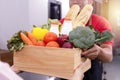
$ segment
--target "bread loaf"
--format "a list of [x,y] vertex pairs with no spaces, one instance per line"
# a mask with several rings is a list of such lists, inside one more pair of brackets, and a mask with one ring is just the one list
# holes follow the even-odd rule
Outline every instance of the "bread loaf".
[[74,19],[73,24],[73,28],[76,28],[78,26],[85,26],[89,19],[91,15],[93,10],[93,6],[91,4],[87,4],[87,6],[86,4],[84,8],[83,6],[83,8],[76,18]]
[[73,21],[74,21],[74,20],[78,14],[78,13],[80,10],[80,9],[79,5],[73,5],[69,10],[65,18],[70,19]]

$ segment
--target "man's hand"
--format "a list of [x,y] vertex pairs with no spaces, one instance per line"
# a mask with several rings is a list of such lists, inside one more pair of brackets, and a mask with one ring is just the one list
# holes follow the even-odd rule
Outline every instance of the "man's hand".
[[99,46],[95,44],[93,47],[83,52],[82,55],[86,57],[91,59],[92,60],[96,59],[98,56],[101,50],[101,46],[100,48]]

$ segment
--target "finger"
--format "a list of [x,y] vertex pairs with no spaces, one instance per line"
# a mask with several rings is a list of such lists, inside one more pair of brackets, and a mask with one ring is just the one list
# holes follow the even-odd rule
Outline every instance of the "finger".
[[98,48],[98,45],[94,44],[95,45],[91,48],[83,52],[82,55],[88,55],[86,54],[97,52]]
[[98,53],[96,52],[93,53],[85,55],[85,57],[90,58],[92,60],[96,59],[98,55]]
[[82,55],[86,55],[90,53],[93,53],[97,51],[96,48],[92,47],[94,48],[89,49],[86,51],[82,53]]

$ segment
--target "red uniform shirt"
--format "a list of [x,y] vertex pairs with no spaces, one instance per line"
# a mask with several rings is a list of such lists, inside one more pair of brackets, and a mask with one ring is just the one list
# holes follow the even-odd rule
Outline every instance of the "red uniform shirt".
[[[106,30],[112,31],[112,26],[111,28],[110,24],[104,17],[96,15],[97,14],[92,14],[91,19],[92,20],[91,23],[94,29],[100,32],[102,32]],[[113,45],[113,40],[106,42],[102,43],[105,44]]]
[[[102,32],[106,30],[112,31],[112,28],[109,23],[104,17],[96,15],[97,14],[92,14],[91,19],[91,23],[94,29],[100,32]],[[102,43],[105,44],[113,45],[113,40],[106,42]],[[64,21],[64,18],[60,20],[61,23],[65,22]],[[88,26],[90,22],[88,22],[87,24]]]

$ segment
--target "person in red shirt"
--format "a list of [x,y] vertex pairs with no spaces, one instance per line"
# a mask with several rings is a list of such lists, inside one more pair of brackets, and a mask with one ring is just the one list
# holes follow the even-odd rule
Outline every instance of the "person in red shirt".
[[[91,59],[92,65],[91,69],[87,71],[84,75],[84,79],[82,80],[102,80],[102,63],[105,62],[111,62],[113,58],[112,48],[113,42],[113,40],[106,42],[101,45],[101,46],[94,44],[95,45],[91,48],[83,52],[82,55],[86,57]],[[100,32],[100,33],[106,30],[112,31],[112,26],[111,28],[110,24],[104,17],[96,15],[97,14],[92,14],[90,19],[86,25],[89,26],[87,25],[92,25],[94,29]],[[69,0],[70,6],[70,7],[75,4],[79,5],[81,9],[83,8],[85,4],[93,4],[94,0]],[[60,21],[62,22],[65,20],[63,19]],[[60,80],[65,80],[63,79],[62,79]]]

